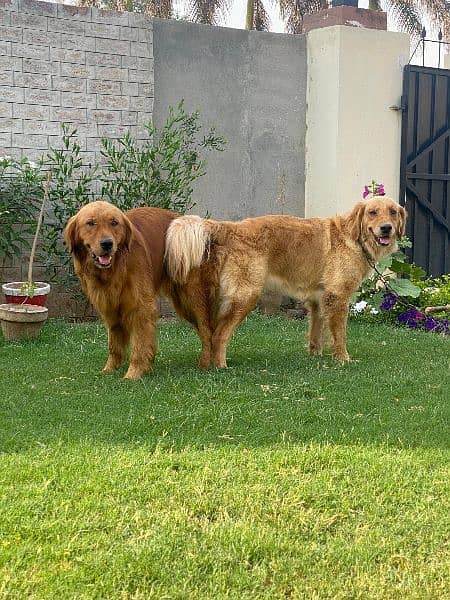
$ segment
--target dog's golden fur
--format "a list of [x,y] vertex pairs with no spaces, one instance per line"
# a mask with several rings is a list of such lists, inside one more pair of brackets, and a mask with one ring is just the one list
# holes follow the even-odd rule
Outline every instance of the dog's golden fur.
[[64,234],[66,243],[73,256],[75,272],[79,278],[84,292],[99,313],[108,330],[109,354],[103,372],[110,372],[118,368],[126,358],[127,348],[131,343],[130,363],[124,378],[137,379],[151,369],[156,351],[156,330],[157,310],[155,298],[165,276],[163,264],[165,234],[170,223],[177,215],[171,211],[147,207],[133,209],[125,213],[106,201],[95,201],[84,206],[67,223]]
[[406,215],[405,209],[392,200],[384,197],[377,197],[357,204],[352,211],[344,215],[328,218],[301,218],[286,216],[266,216],[251,218],[238,222],[217,221],[191,216],[179,217],[171,223],[167,232],[165,257],[168,273],[172,281],[170,292],[178,313],[195,325],[202,342],[202,350],[198,365],[226,367],[226,351],[229,340],[235,328],[254,307],[264,287],[276,287],[288,295],[304,300],[309,312],[309,352],[315,354],[322,353],[325,327],[329,329],[331,350],[336,360],[347,361],[346,334],[348,307],[351,296],[371,270],[371,264],[391,254],[396,247],[396,240],[404,234]]

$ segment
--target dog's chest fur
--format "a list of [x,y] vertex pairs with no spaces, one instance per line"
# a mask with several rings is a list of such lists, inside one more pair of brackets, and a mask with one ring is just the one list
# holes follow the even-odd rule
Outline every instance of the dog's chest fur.
[[81,266],[76,270],[81,282],[83,290],[93,305],[103,318],[108,319],[108,315],[116,313],[118,307],[120,303],[125,280],[119,275],[123,269],[123,265],[114,265],[110,269],[103,271],[93,265]]

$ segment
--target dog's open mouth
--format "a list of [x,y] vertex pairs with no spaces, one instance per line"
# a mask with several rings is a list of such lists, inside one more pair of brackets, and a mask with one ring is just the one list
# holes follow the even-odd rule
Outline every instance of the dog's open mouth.
[[374,238],[377,244],[384,247],[388,246],[392,243],[393,239],[390,235],[380,236],[375,235],[374,231],[372,230],[371,229]]
[[111,266],[112,256],[108,254],[102,255],[97,255],[93,253],[92,256],[95,264],[101,268],[106,269],[104,268],[108,268]]
[[384,236],[380,237],[375,236],[375,239],[377,243],[381,246],[387,246],[391,243],[392,239],[392,238],[388,236]]

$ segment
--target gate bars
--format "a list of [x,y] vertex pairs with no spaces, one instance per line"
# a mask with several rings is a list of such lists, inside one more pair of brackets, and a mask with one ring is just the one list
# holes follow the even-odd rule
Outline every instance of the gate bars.
[[450,42],[446,41],[443,41],[443,37],[442,30],[439,30],[437,40],[426,38],[427,33],[425,26],[422,29],[420,38],[415,47],[408,62],[410,64],[416,53],[420,45],[422,48],[422,66],[426,66],[425,63],[425,44],[429,43],[433,44],[438,43],[438,63],[437,68],[440,68],[441,64],[441,57],[443,53],[442,50],[445,45],[450,45]]

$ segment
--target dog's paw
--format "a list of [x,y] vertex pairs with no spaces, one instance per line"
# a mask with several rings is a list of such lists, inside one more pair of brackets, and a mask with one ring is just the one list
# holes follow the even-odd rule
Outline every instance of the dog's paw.
[[123,378],[125,380],[130,380],[128,381],[136,380],[140,379],[144,373],[143,371],[135,368],[130,367],[126,373]]
[[199,358],[198,363],[198,367],[201,369],[206,369],[210,367],[212,362],[210,353],[206,353],[204,354],[202,353]]
[[318,356],[322,355],[323,350],[322,346],[319,346],[315,344],[310,344],[307,348],[309,354],[312,355],[318,355]]
[[343,352],[337,352],[333,353],[335,359],[342,364],[344,364],[350,362],[350,357],[347,351]]

